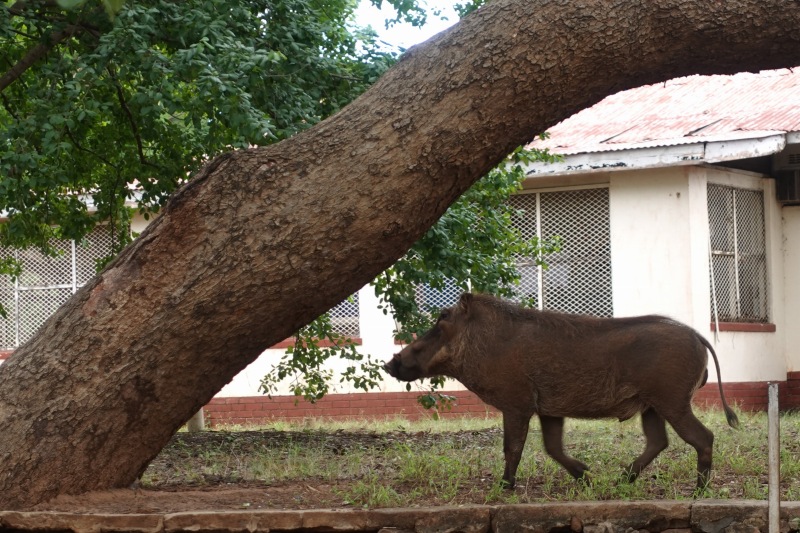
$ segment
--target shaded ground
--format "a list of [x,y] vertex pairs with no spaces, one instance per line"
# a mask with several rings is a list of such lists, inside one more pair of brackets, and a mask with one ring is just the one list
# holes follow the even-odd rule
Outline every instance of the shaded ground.
[[[75,496],[62,496],[32,509],[84,513],[140,513],[212,510],[350,508],[358,504],[347,499],[354,486],[364,481],[358,475],[324,480],[312,475],[303,479],[261,480],[246,479],[241,467],[244,458],[269,452],[285,459],[299,450],[309,451],[315,458],[308,463],[324,458],[369,454],[380,460],[386,451],[400,447],[415,448],[494,448],[502,437],[501,429],[492,429],[446,433],[417,432],[301,431],[260,430],[256,431],[177,433],[149,467],[141,482],[132,488],[104,491]],[[293,478],[292,466],[287,464],[286,477]],[[434,505],[448,502],[428,500],[425,505]],[[488,489],[492,480],[483,480]],[[239,462],[239,468],[230,464]]]
[[[184,511],[377,507],[407,507],[441,505],[535,502],[561,500],[646,499],[679,499],[692,497],[696,454],[673,435],[670,448],[646,471],[647,475],[632,485],[619,482],[619,467],[632,459],[645,445],[636,425],[618,430],[591,429],[585,439],[568,446],[569,452],[587,461],[595,475],[591,487],[577,483],[542,453],[538,432],[532,429],[520,469],[519,486],[512,492],[500,490],[497,477],[502,474],[502,432],[498,427],[450,432],[285,431],[266,430],[233,432],[178,433],[150,466],[137,487],[72,496],[61,496],[34,509],[94,513],[163,513]],[[727,460],[727,455],[766,456],[766,440],[755,445],[758,449],[748,449],[732,434],[718,446],[711,498],[765,498],[767,478],[758,468]],[[790,472],[789,485],[797,485],[800,472]],[[800,448],[795,441],[788,453],[800,456]],[[786,493],[783,498],[794,499],[794,493]]]

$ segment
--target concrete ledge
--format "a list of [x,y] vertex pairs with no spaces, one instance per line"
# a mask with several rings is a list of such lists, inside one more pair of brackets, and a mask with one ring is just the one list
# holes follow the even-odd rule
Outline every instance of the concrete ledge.
[[156,514],[75,514],[55,512],[22,512],[8,511],[0,513],[0,530],[4,531],[8,530],[24,532],[30,531],[67,532],[83,533],[94,532],[106,532],[159,533],[164,531],[164,516]]
[[690,528],[691,502],[667,501],[640,501],[636,502],[576,502],[533,505],[511,505],[494,507],[492,531],[499,533],[516,532],[522,530],[543,533],[554,531],[594,533],[599,530],[626,531],[631,529],[640,531],[661,532],[673,529],[685,529]]
[[402,531],[427,532],[462,531],[466,533],[478,533],[487,531],[491,520],[491,506],[467,506],[463,507],[449,507],[410,509],[334,510],[254,511],[179,513],[164,516],[164,532],[170,533],[183,531],[204,532],[255,532],[278,531],[329,531],[368,532],[389,529]]
[[[505,533],[523,531],[541,533],[767,533],[768,502],[751,500],[700,500],[695,501],[579,502],[540,504],[361,510],[347,509],[323,510],[189,512],[168,514],[77,514],[57,512],[0,512],[0,530],[21,532],[82,533],[106,532],[157,533],[198,532],[245,533],[278,531],[298,533],[302,531],[328,532],[429,533]],[[781,502],[781,533],[800,533],[800,502]]]
[[[692,506],[692,524],[695,531],[705,533],[716,533],[730,530],[739,533],[749,531],[767,531],[768,515],[768,502],[760,500],[699,500]],[[780,532],[784,533],[800,531],[800,501],[781,502],[780,520],[781,524]]]

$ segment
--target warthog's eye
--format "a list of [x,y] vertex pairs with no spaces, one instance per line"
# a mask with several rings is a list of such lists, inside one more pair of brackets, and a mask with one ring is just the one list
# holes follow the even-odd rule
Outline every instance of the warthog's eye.
[[450,314],[449,310],[445,309],[441,311],[439,318],[439,320],[443,320],[449,318]]

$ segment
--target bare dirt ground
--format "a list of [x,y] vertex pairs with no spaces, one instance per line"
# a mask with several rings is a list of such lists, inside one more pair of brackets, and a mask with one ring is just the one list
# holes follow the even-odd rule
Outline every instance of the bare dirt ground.
[[[192,463],[200,463],[211,450],[237,450],[227,458],[234,461],[263,449],[279,450],[313,448],[319,453],[339,456],[351,453],[377,452],[399,445],[423,447],[446,440],[456,447],[463,446],[495,448],[502,431],[494,429],[440,433],[398,431],[385,433],[350,431],[281,431],[271,430],[222,432],[178,433],[151,464],[143,479],[156,481],[136,484],[132,487],[77,495],[64,495],[30,509],[79,513],[165,513],[189,511],[205,511],[279,509],[352,508],[353,504],[345,500],[345,496],[359,480],[351,478],[323,481],[312,476],[286,481],[245,481],[234,467],[226,475],[210,474]],[[485,503],[468,501],[476,497],[470,487],[463,487],[463,503]],[[425,505],[453,503],[431,499]],[[485,478],[482,483],[488,491],[492,481]],[[193,469],[191,473],[175,472],[187,468]]]

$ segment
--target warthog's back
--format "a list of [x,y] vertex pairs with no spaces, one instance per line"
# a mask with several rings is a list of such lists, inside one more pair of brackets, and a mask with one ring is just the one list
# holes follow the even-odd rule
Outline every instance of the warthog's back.
[[[515,383],[506,383],[505,391],[532,387],[535,412],[547,415],[594,418],[607,417],[626,419],[654,404],[677,402],[686,405],[703,379],[707,363],[707,353],[696,332],[687,326],[665,317],[655,315],[625,318],[599,318],[525,309],[489,296],[474,295],[476,314],[480,312],[481,318],[472,322],[470,336],[474,341],[464,346],[479,345],[497,374],[505,379],[516,374]],[[506,402],[492,394],[489,403]],[[485,388],[500,392],[500,383]],[[494,380],[484,375],[483,381]]]

